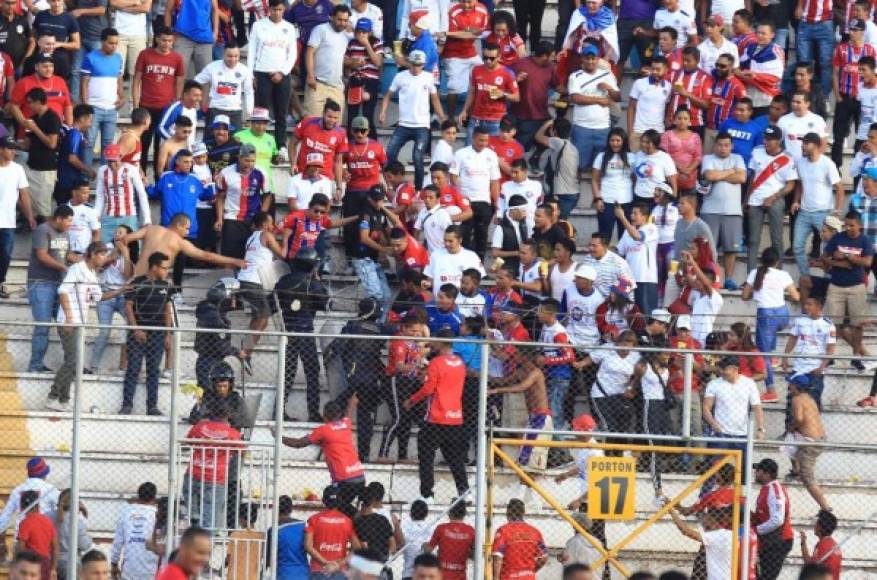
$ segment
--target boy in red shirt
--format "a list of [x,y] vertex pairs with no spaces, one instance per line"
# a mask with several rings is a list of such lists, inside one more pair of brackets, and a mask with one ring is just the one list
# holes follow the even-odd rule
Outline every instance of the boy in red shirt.
[[35,490],[22,492],[20,502],[21,508],[25,515],[19,525],[15,548],[14,552],[25,551],[30,551],[39,555],[43,560],[41,578],[47,580],[51,577],[57,563],[59,554],[59,544],[53,521],[48,517],[40,513],[39,498],[39,492]]
[[308,519],[305,529],[304,544],[305,550],[311,557],[310,568],[313,573],[319,573],[326,577],[334,577],[332,575],[347,568],[347,561],[349,552],[360,548],[360,543],[355,533],[352,520],[339,510],[340,504],[339,489],[335,484],[325,488],[322,501],[326,509],[315,514]]
[[432,551],[437,549],[443,580],[466,580],[467,562],[472,558],[475,539],[475,531],[473,527],[463,521],[466,515],[466,507],[465,502],[459,501],[451,507],[448,514],[449,522],[437,525],[429,542],[423,546],[425,551]]
[[837,518],[833,513],[825,510],[819,510],[814,527],[814,533],[819,539],[812,554],[809,549],[805,530],[800,530],[801,555],[805,563],[820,563],[829,569],[834,580],[840,580],[841,575],[843,555],[839,545],[832,536],[837,526]]
[[515,120],[511,116],[507,115],[501,119],[499,126],[499,135],[491,136],[488,141],[488,147],[496,153],[501,171],[500,185],[511,179],[512,166],[512,162],[518,159],[523,159],[525,152],[523,146],[515,139],[517,128]]
[[524,503],[518,499],[511,499],[507,506],[507,523],[498,529],[494,538],[492,551],[493,569],[493,577],[499,580],[535,580],[537,571],[545,565],[548,556],[544,541],[539,530],[523,521],[525,510]]

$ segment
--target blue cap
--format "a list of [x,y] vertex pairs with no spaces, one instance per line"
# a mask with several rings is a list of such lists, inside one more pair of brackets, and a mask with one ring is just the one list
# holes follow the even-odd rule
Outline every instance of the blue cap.
[[366,17],[362,17],[356,22],[355,29],[360,31],[371,32],[373,29],[373,25],[372,20]]
[[862,176],[873,180],[877,181],[877,166],[866,167],[862,172]]
[[581,55],[584,56],[592,55],[595,56],[599,56],[599,52],[598,48],[594,45],[589,43],[586,43],[581,50]]
[[787,383],[795,385],[802,389],[809,389],[811,386],[811,380],[810,376],[806,373],[801,373],[799,372],[787,377]]

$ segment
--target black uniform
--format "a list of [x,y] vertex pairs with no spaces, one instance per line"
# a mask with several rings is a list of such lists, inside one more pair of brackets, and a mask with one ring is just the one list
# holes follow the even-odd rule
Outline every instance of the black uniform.
[[[198,356],[196,363],[196,376],[198,385],[207,390],[210,386],[209,374],[214,365],[228,357],[237,355],[241,348],[233,346],[231,340],[231,335],[215,333],[196,333],[194,345],[194,349]],[[232,325],[217,303],[204,300],[196,305],[196,328],[229,330]]]

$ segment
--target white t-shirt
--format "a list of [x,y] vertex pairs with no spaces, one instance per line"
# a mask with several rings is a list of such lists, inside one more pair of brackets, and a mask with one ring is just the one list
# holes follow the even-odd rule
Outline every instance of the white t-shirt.
[[670,12],[665,8],[661,8],[656,11],[654,18],[654,30],[659,30],[665,27],[671,27],[677,30],[678,35],[676,48],[682,48],[687,44],[689,35],[697,35],[697,30],[695,22],[693,18],[694,10],[686,10],[683,6],[675,12]]
[[617,246],[617,252],[627,260],[634,277],[634,281],[638,283],[657,283],[657,257],[658,231],[656,226],[650,222],[638,227],[642,240],[635,240],[626,230]]
[[453,163],[454,153],[453,147],[443,139],[439,139],[433,143],[431,154],[431,163],[442,162],[449,166]]
[[783,131],[784,136],[785,150],[795,158],[802,156],[802,140],[805,135],[809,133],[815,133],[824,138],[827,136],[826,123],[824,119],[811,111],[803,116],[798,116],[793,113],[789,113],[780,118],[776,125]]
[[[618,203],[622,204],[631,203],[633,196],[633,156],[629,154],[627,167],[620,156],[616,152],[607,163],[605,170],[601,172],[600,183],[600,194],[605,204]],[[592,166],[593,169],[601,169],[605,152],[600,152],[596,156]]]
[[680,218],[678,207],[672,204],[668,204],[664,206],[658,205],[652,210],[651,219],[658,229],[659,235],[658,244],[673,243],[674,241],[676,225]]
[[794,284],[792,277],[786,271],[771,267],[766,272],[763,279],[761,289],[754,291],[754,285],[758,270],[756,269],[751,270],[746,279],[746,283],[753,287],[753,296],[758,308],[779,308],[785,305],[785,289]]
[[[635,366],[641,357],[637,351],[630,352],[624,357],[619,356],[618,351],[612,350],[596,349],[588,354],[594,363],[600,365],[597,374],[597,379],[591,389],[591,398],[600,398],[615,395],[620,395],[625,392],[629,379],[633,375]],[[602,389],[597,385],[598,381]]]
[[406,69],[394,77],[389,90],[398,96],[400,113],[399,126],[414,128],[429,127],[431,118],[430,107],[430,97],[437,91],[432,76],[422,71],[417,75],[413,75]]
[[815,163],[804,157],[799,157],[795,161],[802,189],[801,202],[801,210],[810,212],[834,210],[834,195],[833,186],[840,182],[840,176],[836,165],[827,155],[821,154]]
[[863,141],[867,140],[870,125],[877,121],[877,84],[872,87],[867,87],[860,81],[858,88],[858,99],[861,109],[861,119],[856,138]]
[[428,251],[431,255],[444,248],[444,234],[447,227],[453,224],[452,218],[445,208],[437,204],[431,211],[424,207],[421,209],[416,218],[414,228],[419,231],[423,232]]
[[733,68],[739,68],[739,53],[736,45],[728,39],[723,36],[721,42],[717,47],[711,40],[707,38],[697,46],[700,52],[700,60],[699,67],[709,73],[713,72],[717,60],[720,55],[725,54],[732,56],[733,60]]
[[730,572],[732,560],[732,532],[728,529],[716,529],[709,531],[703,531],[701,534],[705,551],[705,555],[707,576],[707,580],[731,580],[732,576]]
[[87,249],[92,240],[93,231],[102,229],[96,209],[86,204],[80,204],[75,206],[68,204],[74,212],[73,221],[68,232],[68,238],[70,246],[70,251],[78,253],[84,253]]
[[670,98],[672,90],[671,84],[667,81],[662,79],[659,83],[655,83],[650,76],[638,79],[634,82],[628,98],[637,100],[636,110],[634,122],[634,133],[641,134],[650,128],[662,132],[666,129],[664,124],[666,105]]
[[343,87],[343,58],[352,35],[345,31],[337,32],[329,21],[314,27],[308,40],[308,47],[315,48],[314,61],[314,77],[320,82],[335,87]]
[[330,200],[334,197],[335,185],[333,180],[321,174],[314,180],[306,178],[303,173],[298,173],[289,179],[287,190],[287,199],[295,199],[297,209],[302,210],[307,209],[311,200],[316,193],[321,193],[327,196]]
[[721,428],[722,435],[745,436],[748,430],[749,409],[753,406],[761,406],[760,395],[757,385],[753,380],[743,375],[738,375],[736,383],[730,383],[721,377],[715,378],[708,384],[704,393],[704,398],[714,398],[713,416]]
[[[644,399],[656,401],[664,400],[664,386],[669,382],[669,370],[665,368],[661,370],[658,366],[653,367],[647,363],[645,373],[641,379],[641,391]],[[655,373],[654,368],[658,368],[660,376]]]
[[17,206],[20,190],[29,187],[25,172],[22,166],[14,162],[9,162],[6,166],[0,167],[0,228],[12,229],[16,228]]
[[691,316],[692,326],[691,330],[692,336],[702,344],[705,344],[706,337],[712,332],[716,316],[720,311],[723,305],[723,299],[719,291],[714,289],[709,295],[702,294],[696,290],[692,292],[690,297],[691,303]]
[[501,178],[497,154],[491,149],[486,147],[478,153],[473,147],[469,146],[457,151],[454,156],[454,161],[450,170],[451,174],[459,177],[459,188],[462,194],[472,202],[491,202],[490,193],[490,182]]
[[661,183],[668,183],[668,177],[677,174],[674,161],[666,152],[659,150],[648,156],[642,151],[635,153],[633,164],[635,174],[637,179],[634,192],[637,197],[653,200],[656,186]]
[[[766,198],[775,194],[783,188],[787,182],[799,179],[795,165],[794,157],[790,157],[791,161],[780,169],[776,170],[756,189],[750,192],[747,204],[754,207],[761,207]],[[768,155],[763,146],[754,147],[748,168],[752,171],[753,181],[764,171],[768,169],[775,160],[787,153],[783,152],[775,156]]]
[[239,62],[234,68],[228,68],[223,60],[217,60],[210,63],[193,78],[197,82],[209,85],[209,99],[210,107],[226,111],[241,111],[245,109],[248,114],[252,111],[254,93],[253,74],[250,68],[244,64]]
[[[819,318],[815,320],[807,316],[800,316],[795,318],[789,330],[790,336],[798,337],[793,354],[808,354],[823,355],[827,353],[828,345],[836,344],[837,338],[836,328],[828,318]],[[793,358],[791,363],[793,370],[797,373],[808,373],[821,365],[821,360],[814,358]]]
[[517,182],[513,180],[509,180],[502,184],[499,197],[497,201],[497,210],[496,215],[501,218],[508,209],[508,202],[513,195],[520,195],[527,200],[526,213],[528,226],[532,229],[534,222],[535,211],[539,203],[541,203],[543,196],[543,190],[541,182],[529,178],[522,182]]
[[485,273],[481,260],[475,253],[462,247],[457,254],[451,254],[444,248],[431,253],[429,264],[424,271],[424,275],[432,279],[433,283],[433,288],[437,289],[444,284],[450,283],[459,288],[462,276],[462,272],[470,268],[477,269],[483,277]]
[[120,36],[124,36],[136,38],[147,38],[147,13],[131,13],[116,9],[114,12],[114,27]]
[[596,311],[606,298],[598,290],[592,289],[591,295],[584,296],[572,282],[564,291],[561,302],[567,317],[563,321],[570,342],[577,346],[596,346],[600,340],[600,334],[596,322]]
[[355,29],[356,23],[362,18],[367,18],[371,20],[372,24],[372,32],[378,39],[382,39],[383,35],[383,12],[381,8],[371,3],[366,3],[366,7],[365,11],[361,13],[352,8],[349,20],[350,22],[350,26]]
[[405,544],[403,555],[403,563],[402,578],[413,577],[414,562],[415,558],[422,553],[422,545],[430,540],[435,526],[430,524],[428,520],[415,521],[406,519],[401,524],[401,529]]
[[[570,75],[568,82],[568,91],[570,95],[578,94],[588,96],[598,96],[603,97],[608,96],[609,92],[597,86],[604,83],[610,86],[613,90],[619,90],[613,72],[606,70],[598,69],[591,73],[579,70]],[[608,106],[593,104],[591,105],[574,105],[573,116],[573,124],[590,129],[602,129],[610,127],[610,111]]]
[[122,559],[122,578],[145,578],[153,575],[159,563],[158,556],[146,548],[146,541],[151,539],[155,524],[156,506],[133,503],[125,506],[118,518],[111,553],[111,561],[116,564]]
[[591,457],[601,457],[605,455],[602,449],[581,448],[576,450],[574,460],[579,471],[578,476],[581,491],[580,495],[587,494],[589,486],[589,477],[588,462]]
[[97,272],[88,267],[85,262],[79,262],[70,266],[58,290],[59,296],[66,293],[70,302],[71,317],[68,322],[63,308],[59,303],[57,318],[57,322],[62,324],[66,322],[77,324],[87,321],[88,312],[89,308],[99,302],[102,294]]

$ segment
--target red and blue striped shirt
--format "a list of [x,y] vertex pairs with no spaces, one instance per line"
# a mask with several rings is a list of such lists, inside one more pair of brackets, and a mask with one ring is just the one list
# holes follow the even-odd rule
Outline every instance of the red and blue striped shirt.
[[722,80],[718,80],[713,74],[713,80],[712,95],[707,115],[707,126],[711,129],[718,129],[721,124],[729,118],[737,101],[746,96],[745,88],[742,82],[735,77],[731,76]]
[[803,0],[803,15],[801,21],[812,24],[831,20],[833,16],[832,11],[832,0]]
[[866,44],[860,47],[855,47],[849,43],[842,43],[835,48],[832,64],[837,71],[839,84],[838,83],[839,92],[843,95],[856,98],[858,94],[858,88],[860,77],[858,70],[858,62],[864,56],[868,56],[875,57],[875,51],[874,47]]
[[265,191],[265,175],[254,166],[247,175],[240,174],[238,164],[234,164],[223,169],[219,174],[217,182],[219,190],[225,194],[224,219],[242,221],[249,221],[260,211],[262,198]]

